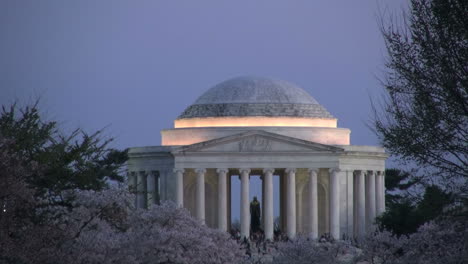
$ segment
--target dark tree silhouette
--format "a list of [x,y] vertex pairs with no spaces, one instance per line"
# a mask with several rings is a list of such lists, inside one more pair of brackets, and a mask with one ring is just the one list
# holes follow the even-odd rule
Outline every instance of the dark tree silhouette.
[[67,135],[59,131],[56,122],[44,120],[41,116],[36,104],[19,109],[16,104],[7,107],[3,106],[0,115],[0,136],[15,143],[9,145],[9,152],[29,162],[34,162],[40,168],[27,176],[25,180],[31,188],[35,190],[35,195],[45,198],[51,202],[66,203],[70,201],[63,201],[62,192],[68,190],[101,190],[107,186],[109,180],[123,181],[122,170],[127,158],[127,151],[116,150],[108,147],[113,138],[107,139],[102,138],[102,130],[90,134],[78,129]]
[[404,161],[412,162],[426,170],[424,174],[432,180],[436,179],[438,184],[446,184],[446,187],[462,187],[458,194],[467,193],[468,165],[468,9],[468,0],[410,0],[410,10],[404,14],[402,21],[390,20],[390,23],[383,22],[381,27],[388,54],[385,75],[383,82],[387,95],[384,100],[384,111],[380,112],[375,109],[374,127],[376,132],[385,148]]

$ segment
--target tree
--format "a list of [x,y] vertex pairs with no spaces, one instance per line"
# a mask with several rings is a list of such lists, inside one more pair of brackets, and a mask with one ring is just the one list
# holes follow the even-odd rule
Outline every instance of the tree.
[[38,196],[49,196],[49,202],[70,202],[63,200],[62,191],[75,189],[88,190],[100,190],[106,187],[109,181],[123,181],[121,174],[121,169],[127,159],[127,152],[109,148],[109,144],[113,139],[102,139],[102,130],[89,134],[79,129],[74,130],[70,135],[63,135],[58,129],[56,122],[41,119],[37,104],[20,109],[14,104],[8,108],[3,105],[0,117],[0,135],[6,139],[13,140],[14,144],[9,146],[9,153],[21,156],[24,160],[35,162],[41,169],[41,173],[31,173],[25,180],[35,191]]
[[414,177],[411,173],[407,172],[397,169],[385,169],[385,199],[386,207],[390,207],[401,202],[401,200],[406,198],[408,196],[408,192],[412,187],[416,187],[420,181],[418,177]]
[[417,213],[416,206],[409,200],[405,199],[397,203],[390,205],[384,213],[378,217],[376,219],[377,224],[382,228],[391,232],[399,236],[404,235],[410,234],[416,232],[419,226],[424,223],[420,217]]
[[407,235],[416,232],[423,224],[436,219],[442,215],[444,209],[452,203],[453,199],[451,194],[446,192],[434,185],[426,187],[422,200],[413,201],[407,197],[403,197],[396,201],[387,205],[387,210],[380,216],[376,220],[379,226],[399,236],[402,235]]
[[147,210],[143,209],[139,209],[129,217],[130,227],[127,232],[129,238],[122,248],[130,250],[121,254],[136,256],[135,257],[138,263],[230,263],[239,263],[242,258],[245,254],[240,245],[226,232],[210,228],[191,216],[187,210],[182,208],[176,208],[175,204],[170,202],[164,202],[160,206],[156,205]]
[[466,222],[441,221],[440,223],[430,222],[425,224],[420,227],[417,232],[408,236],[402,236],[398,237],[387,231],[377,231],[368,235],[360,245],[362,252],[360,259],[370,263],[414,264],[433,263],[446,263],[461,264],[465,263],[468,258],[468,227]]
[[280,242],[276,245],[277,249],[273,254],[273,263],[349,263],[390,264],[408,264],[441,263],[464,264],[468,258],[468,222],[456,222],[443,220],[437,222],[431,221],[419,227],[414,234],[398,236],[386,230],[376,230],[367,234],[364,238],[357,241],[315,241],[299,236],[296,240],[290,241]]
[[[14,154],[9,151],[15,143],[11,140],[8,140],[0,135],[0,239],[0,263],[26,263],[25,259],[10,253],[17,252],[23,248],[28,248],[25,242],[38,241],[34,234],[48,235],[48,237],[54,237],[55,233],[51,232],[42,233],[43,230],[37,229],[35,233],[29,233],[30,229],[26,227],[32,227],[35,216],[36,204],[37,202],[34,196],[34,191],[27,186],[25,179],[35,172],[38,173],[39,167],[35,163],[26,161],[21,155]],[[24,240],[26,236],[31,240]]]
[[78,130],[68,136],[63,136],[58,132],[55,122],[46,122],[41,119],[36,105],[18,111],[15,105],[8,109],[3,108],[0,120],[0,263],[183,263],[239,263],[244,254],[239,245],[227,233],[209,228],[190,216],[189,212],[170,203],[166,203],[146,209],[135,209],[132,202],[135,198],[124,184],[108,184],[109,181],[121,181],[120,169],[126,159],[126,152],[111,149],[107,147],[109,140],[101,140],[99,132],[90,136]]
[[[178,208],[173,204],[167,203],[147,209],[135,209],[131,201],[135,198],[124,185],[117,185],[99,190],[65,190],[60,193],[71,204],[47,203],[47,208],[26,181],[33,173],[42,175],[41,168],[34,162],[27,161],[22,155],[11,153],[10,149],[15,147],[15,143],[0,136],[0,203],[2,207],[0,214],[0,263],[238,263],[244,254],[239,245],[227,233],[207,227],[191,216],[187,210]],[[41,216],[40,221],[36,221],[37,214]],[[70,195],[74,199],[67,199]]]
[[425,192],[423,198],[419,204],[418,202],[417,208],[417,212],[419,215],[419,217],[423,219],[423,221],[427,222],[430,220],[435,219],[442,214],[444,209],[453,202],[452,194],[445,192],[437,186],[433,185],[426,187]]
[[421,224],[415,214],[417,200],[412,195],[410,190],[412,190],[419,185],[419,179],[415,177],[410,173],[397,169],[386,169],[385,174],[385,184],[386,190],[385,195],[386,211],[376,219],[377,224],[382,228],[389,230],[394,234],[400,235],[405,234],[414,233]]
[[360,258],[368,263],[383,263],[381,264],[392,263],[390,264],[399,263],[398,259],[404,255],[404,250],[408,242],[408,238],[405,236],[401,236],[399,237],[386,230],[377,230],[374,232],[368,233],[364,239],[365,240],[360,241],[359,246],[362,250],[362,254]]
[[411,0],[409,13],[405,14],[403,23],[393,22],[389,24],[382,23],[382,31],[388,53],[387,70],[383,83],[387,96],[384,102],[385,113],[378,113],[375,109],[375,130],[385,148],[395,155],[426,169],[426,179],[437,179],[436,184],[442,184],[461,195],[468,194],[468,161],[468,37],[468,4],[467,0]]
[[280,242],[276,245],[277,249],[273,254],[273,263],[292,263],[290,264],[317,263],[329,264],[334,263],[354,263],[354,259],[357,254],[356,249],[347,241],[318,241],[312,240],[304,236],[299,236],[293,240],[284,241]]
[[59,132],[56,122],[44,121],[41,117],[36,104],[32,106],[20,109],[14,104],[8,108],[3,106],[0,115],[0,232],[1,262],[5,261],[14,263],[47,262],[59,253],[56,249],[64,242],[69,240],[68,234],[71,229],[62,223],[66,228],[60,229],[61,218],[74,209],[73,202],[81,190],[103,190],[107,188],[109,181],[122,181],[121,169],[127,158],[127,152],[108,148],[111,139],[103,140],[100,131],[90,135],[80,130],[76,130],[69,135],[65,136]]
[[[125,186],[114,186],[99,191],[89,190],[78,190],[66,191],[64,195],[74,196],[70,206],[52,203],[42,216],[44,220],[39,222],[31,221],[31,217],[23,218],[23,212],[34,213],[40,201],[34,199],[32,190],[29,190],[23,179],[27,174],[22,173],[29,170],[28,165],[18,169],[18,158],[13,158],[9,163],[2,163],[0,168],[14,173],[1,175],[9,178],[11,192],[8,207],[0,214],[0,263],[131,263],[239,263],[244,253],[236,242],[227,233],[207,227],[191,216],[187,210],[177,207],[171,203],[164,203],[147,209],[135,209],[131,201],[134,197]],[[1,188],[0,194],[7,190]],[[1,150],[0,157],[4,157]]]

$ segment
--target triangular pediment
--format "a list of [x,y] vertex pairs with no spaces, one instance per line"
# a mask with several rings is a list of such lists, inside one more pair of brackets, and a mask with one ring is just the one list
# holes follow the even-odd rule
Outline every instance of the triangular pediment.
[[333,146],[316,143],[273,133],[260,130],[255,130],[215,139],[190,145],[180,147],[174,150],[173,154],[192,152],[242,152],[342,152],[343,149]]

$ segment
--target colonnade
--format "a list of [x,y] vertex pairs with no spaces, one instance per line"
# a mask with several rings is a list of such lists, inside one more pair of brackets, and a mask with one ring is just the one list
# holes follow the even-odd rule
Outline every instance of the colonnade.
[[[354,230],[355,236],[363,236],[373,225],[374,218],[385,210],[384,191],[384,176],[382,172],[376,171],[354,170],[353,175],[354,196],[353,200]],[[336,168],[328,168],[329,182],[328,190],[329,198],[329,231],[331,236],[336,239],[340,239],[340,169]],[[264,183],[263,194],[263,220],[265,239],[273,239],[274,224],[273,201],[273,180],[274,168],[265,168],[262,170]],[[294,238],[296,234],[296,168],[287,168],[284,170],[286,179],[286,233],[289,238]],[[318,225],[318,198],[317,179],[319,172],[319,168],[308,168],[308,193],[307,202],[310,207],[307,217],[309,224],[308,234],[313,239],[317,239],[319,234]],[[239,168],[239,174],[241,182],[240,199],[240,209],[241,237],[250,237],[250,213],[249,186],[250,168]],[[220,230],[227,231],[227,185],[226,181],[229,170],[225,168],[217,168],[218,182],[218,203],[217,226]],[[196,175],[196,197],[195,216],[204,223],[205,220],[205,177],[206,169],[195,169]],[[174,168],[176,184],[176,205],[184,207],[184,168]]]
[[385,196],[384,175],[382,171],[370,171],[356,170],[354,173],[354,204],[353,202],[354,208],[353,212],[354,218],[354,233],[358,236],[363,236],[368,231],[373,228],[375,217],[379,215],[385,211]]
[[149,170],[147,171],[132,171],[128,173],[128,183],[130,191],[136,194],[135,207],[140,208],[146,208],[152,204],[159,204],[160,200],[159,184],[160,180],[159,181],[160,176],[158,171]]

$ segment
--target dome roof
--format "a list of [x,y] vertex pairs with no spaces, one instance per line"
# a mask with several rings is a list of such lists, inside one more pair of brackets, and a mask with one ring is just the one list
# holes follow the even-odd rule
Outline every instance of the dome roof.
[[227,80],[216,85],[203,94],[177,118],[179,119],[200,117],[253,116],[265,116],[269,117],[278,116],[305,117],[332,119],[334,118],[331,114],[303,89],[295,85],[285,81],[258,77],[239,77]]

